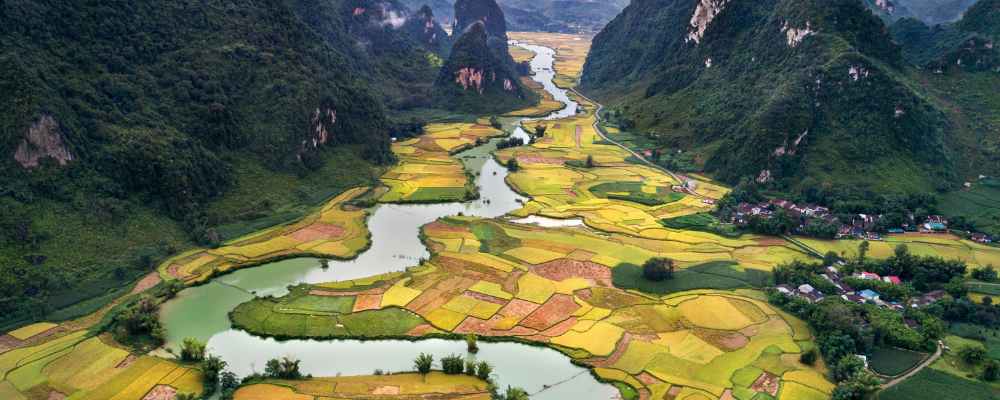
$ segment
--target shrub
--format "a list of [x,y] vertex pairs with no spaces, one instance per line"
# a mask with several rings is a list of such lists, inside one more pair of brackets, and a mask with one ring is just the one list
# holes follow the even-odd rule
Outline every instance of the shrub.
[[181,349],[181,360],[188,362],[199,362],[204,359],[206,344],[193,338],[184,338]]
[[977,346],[965,346],[960,349],[958,354],[962,360],[968,364],[973,365],[978,365],[986,360],[986,351],[983,347]]
[[465,363],[465,374],[471,376],[475,376],[476,374],[476,365],[475,361],[471,360],[467,360]]
[[430,354],[421,353],[414,361],[415,368],[419,373],[424,374],[428,374],[431,370],[433,362],[433,356],[429,355]]
[[477,353],[478,351],[477,338],[475,334],[469,333],[465,338],[467,345],[468,352],[473,353]]
[[455,355],[452,355],[441,358],[442,367],[443,371],[447,374],[452,375],[462,374],[464,370],[465,365],[464,360],[461,356]]
[[266,363],[264,375],[269,378],[286,379],[299,379],[303,377],[300,371],[300,361],[298,360],[287,357],[283,357],[282,359],[271,359]]
[[481,361],[477,364],[476,371],[476,376],[481,379],[486,381],[490,381],[490,376],[493,372],[493,368],[490,364],[485,361]]

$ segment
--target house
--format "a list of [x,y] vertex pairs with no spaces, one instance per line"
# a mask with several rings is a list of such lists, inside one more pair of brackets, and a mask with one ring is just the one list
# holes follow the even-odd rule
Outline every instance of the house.
[[929,292],[923,295],[923,296],[911,298],[907,304],[912,308],[919,308],[924,307],[940,300],[944,298],[945,294],[944,290],[934,290],[936,291]]
[[898,285],[902,283],[901,279],[897,276],[886,276],[881,279],[885,282],[890,283],[894,285]]
[[794,291],[790,286],[783,284],[776,286],[776,290],[777,290],[781,293],[786,295],[790,295],[794,293]]
[[970,236],[971,240],[975,242],[984,244],[988,244],[992,243],[992,238],[989,236],[985,234],[981,233],[974,233]]
[[886,231],[890,234],[904,234],[905,232],[906,231],[902,228],[891,228]]
[[803,298],[810,302],[814,303],[819,301],[823,299],[824,295],[809,284],[804,284],[797,287],[797,292],[798,296]]
[[713,199],[703,199],[702,202],[703,204],[710,205],[715,205],[716,203],[717,202]]
[[865,303],[865,299],[862,297],[858,295],[854,294],[845,294],[841,296],[844,300],[849,302],[861,304]]
[[928,216],[923,226],[925,230],[929,231],[936,232],[946,231],[948,222],[943,216],[937,215]]
[[870,272],[864,271],[866,272],[861,272],[855,275],[855,277],[856,277],[863,280],[882,280],[882,279],[878,274]]
[[880,295],[876,292],[869,289],[866,289],[858,293],[861,297],[868,301],[876,302],[880,300]]

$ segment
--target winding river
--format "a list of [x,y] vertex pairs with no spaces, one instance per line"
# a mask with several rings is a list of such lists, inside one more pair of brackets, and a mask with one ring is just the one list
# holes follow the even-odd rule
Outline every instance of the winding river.
[[[422,352],[438,357],[455,354],[486,360],[494,365],[496,382],[502,388],[508,385],[525,388],[536,399],[588,399],[601,400],[615,398],[618,393],[613,387],[596,381],[586,369],[572,364],[566,356],[552,349],[512,343],[480,343],[480,351],[477,355],[466,354],[465,342],[436,339],[415,341],[381,340],[368,341],[348,340],[279,340],[259,337],[232,328],[227,315],[236,306],[257,296],[286,294],[288,286],[303,283],[317,283],[361,278],[387,272],[400,271],[431,255],[418,238],[419,227],[443,217],[460,214],[488,218],[500,217],[520,207],[526,199],[513,192],[504,181],[508,171],[491,158],[498,140],[458,154],[467,169],[478,172],[477,182],[482,198],[472,202],[425,205],[379,205],[374,208],[368,222],[372,237],[372,247],[353,261],[332,261],[328,269],[321,268],[319,259],[300,258],[271,263],[214,278],[209,284],[186,289],[162,308],[161,319],[167,331],[168,348],[176,349],[183,338],[193,337],[207,342],[209,351],[225,360],[231,371],[241,376],[262,371],[267,359],[288,356],[300,359],[303,372],[317,376],[356,375],[372,374],[376,369],[395,372],[412,370],[414,357]],[[537,54],[531,63],[534,79],[567,107],[543,119],[565,118],[577,112],[578,104],[552,82],[555,51],[545,47],[514,43]],[[529,135],[518,125],[513,134],[526,140]],[[529,218],[522,223],[559,223]]]

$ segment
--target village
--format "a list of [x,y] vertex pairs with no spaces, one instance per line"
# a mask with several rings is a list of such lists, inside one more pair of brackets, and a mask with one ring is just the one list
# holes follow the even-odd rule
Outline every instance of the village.
[[807,226],[818,223],[831,225],[836,227],[835,239],[855,239],[877,241],[883,240],[883,234],[902,234],[910,232],[929,233],[956,233],[980,244],[992,244],[995,239],[985,233],[949,230],[948,219],[939,215],[928,215],[920,221],[910,212],[906,221],[898,226],[885,227],[880,223],[885,216],[880,215],[860,214],[850,215],[850,221],[845,221],[833,214],[829,208],[817,205],[800,205],[790,201],[781,199],[773,199],[759,203],[739,203],[727,222],[743,227],[750,225],[753,219],[771,220],[779,210],[783,210],[787,216],[797,223],[793,233],[804,234]]
[[[877,306],[902,312],[906,308],[922,308],[944,298],[947,292],[941,290],[936,290],[913,297],[904,302],[886,301],[881,298],[881,294],[871,289],[857,291],[844,281],[844,277],[837,266],[827,266],[821,277],[828,282],[836,289],[836,293],[828,294],[849,302],[859,304],[873,304]],[[796,287],[783,284],[775,287],[777,291],[787,296],[800,298],[811,303],[816,303],[826,299],[827,295],[809,284],[803,284]],[[849,276],[864,281],[879,281],[893,285],[901,285],[905,283],[897,276],[881,276],[872,272],[862,271]],[[838,263],[843,266],[843,261]]]

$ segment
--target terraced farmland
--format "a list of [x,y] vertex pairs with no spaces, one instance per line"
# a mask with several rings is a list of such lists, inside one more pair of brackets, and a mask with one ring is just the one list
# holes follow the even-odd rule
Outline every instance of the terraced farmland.
[[[650,257],[663,255],[672,242],[644,240],[622,235],[603,236],[576,229],[547,229],[455,216],[427,225],[423,231],[434,257],[410,271],[349,282],[297,286],[289,296],[277,299],[256,299],[238,306],[231,316],[235,325],[254,333],[287,337],[385,337],[467,334],[540,343],[554,347],[590,367],[602,378],[624,383],[657,398],[673,391],[718,399],[729,395],[750,399],[755,393],[782,390],[823,398],[833,389],[819,372],[798,362],[801,345],[812,337],[803,324],[774,310],[754,291],[689,291],[663,296],[644,295],[616,288],[612,283],[613,269],[621,262],[641,263]],[[371,329],[361,332],[350,329],[352,318],[364,318]],[[322,310],[301,306],[320,302],[339,305]],[[753,386],[759,378],[774,382],[773,387]],[[349,313],[341,304],[353,304]],[[333,303],[327,298],[345,299]],[[676,242],[681,247],[691,244]]]
[[187,283],[203,282],[215,274],[291,256],[312,256],[344,259],[353,257],[369,246],[368,230],[365,225],[367,212],[347,203],[369,192],[369,188],[356,188],[344,192],[330,201],[319,210],[301,220],[288,225],[278,226],[240,238],[214,249],[200,249],[184,253],[172,258],[161,265],[160,272],[165,278],[182,280]]
[[234,400],[266,400],[279,399],[300,400],[329,399],[333,400],[362,398],[376,400],[380,399],[425,400],[490,400],[486,382],[464,375],[448,375],[438,372],[433,372],[425,376],[414,374],[401,374],[374,376],[318,378],[301,381],[272,381],[250,385],[242,388],[235,393]]
[[392,144],[392,150],[399,159],[399,164],[383,175],[381,181],[390,189],[378,201],[385,203],[413,203],[465,201],[474,198],[476,194],[473,182],[459,160],[452,157],[456,153],[474,146],[488,139],[504,135],[502,131],[490,127],[487,120],[476,123],[440,123],[427,125],[425,133],[419,137]]

